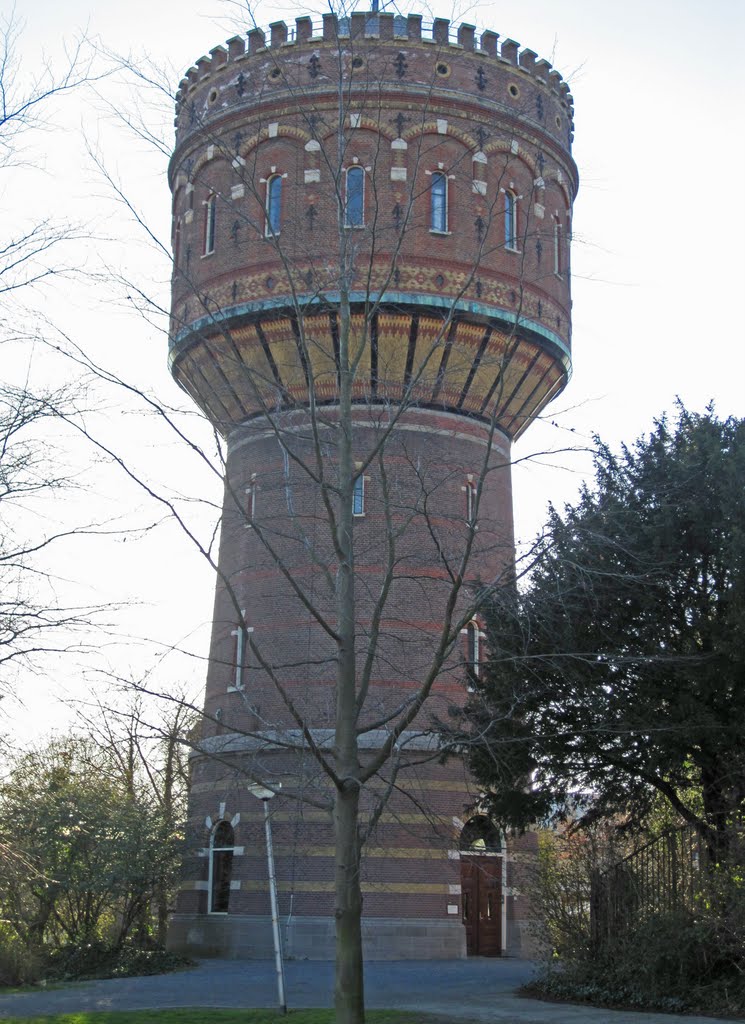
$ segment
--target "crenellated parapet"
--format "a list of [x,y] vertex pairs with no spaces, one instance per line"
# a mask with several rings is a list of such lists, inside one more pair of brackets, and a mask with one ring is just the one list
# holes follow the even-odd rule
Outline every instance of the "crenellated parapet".
[[[489,30],[478,33],[473,25],[463,23],[455,28],[447,18],[424,24],[421,16],[354,12],[346,19],[327,13],[319,23],[306,16],[296,17],[294,28],[279,20],[266,29],[253,28],[244,36],[235,36],[198,59],[182,79],[176,97],[176,131],[178,143],[222,117],[246,106],[254,106],[258,98],[273,99],[288,90],[306,89],[314,93],[330,80],[356,75],[360,85],[369,78],[390,89],[467,90],[485,105],[496,104],[537,126],[569,151],[573,137],[573,101],[568,85],[550,63],[513,40]],[[355,66],[355,50],[365,51],[364,65]]]

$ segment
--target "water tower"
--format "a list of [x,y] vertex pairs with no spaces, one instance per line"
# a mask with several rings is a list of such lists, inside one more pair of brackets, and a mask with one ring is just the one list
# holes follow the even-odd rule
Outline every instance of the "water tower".
[[[333,949],[334,830],[322,764],[335,752],[339,556],[334,537],[335,468],[344,451],[354,459],[355,653],[363,711],[356,730],[361,762],[371,764],[431,672],[432,692],[365,790],[368,811],[388,799],[366,843],[362,877],[366,955],[385,959],[521,952],[525,908],[516,883],[522,840],[506,842],[478,812],[478,796],[460,765],[439,760],[433,719],[461,700],[469,673],[478,673],[483,642],[478,615],[464,622],[433,672],[433,660],[447,615],[454,621],[483,583],[506,577],[514,556],[510,470],[510,446],[566,383],[570,370],[569,238],[578,175],[571,154],[573,109],[568,87],[546,60],[493,32],[376,12],[281,22],[234,37],[189,68],[177,96],[176,145],[169,170],[173,197],[174,267],[170,355],[172,372],[226,441],[226,485],[201,752],[193,758],[189,857],[169,942],[198,954],[268,956],[272,945],[261,807],[247,791],[248,775],[280,792],[272,804],[283,941],[291,957],[328,957]],[[351,379],[340,373],[340,345],[354,355]],[[454,608],[445,608],[455,580],[460,588]],[[342,392],[352,411],[342,416]]]

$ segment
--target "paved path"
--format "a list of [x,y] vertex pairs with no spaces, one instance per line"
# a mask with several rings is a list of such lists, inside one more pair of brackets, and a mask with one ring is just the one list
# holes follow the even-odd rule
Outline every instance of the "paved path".
[[[467,960],[375,962],[365,965],[367,1007],[414,1009],[436,1013],[451,1021],[468,1020],[530,1024],[715,1024],[712,1018],[626,1012],[549,1003],[519,998],[513,992],[532,976],[532,963],[520,960],[471,958]],[[50,991],[0,996],[0,1019],[77,1011],[187,1007],[267,1007],[277,1004],[273,962],[209,960],[188,971],[152,977],[89,982]],[[330,1006],[332,1001],[333,965],[327,962],[302,961],[285,965],[289,1007]]]

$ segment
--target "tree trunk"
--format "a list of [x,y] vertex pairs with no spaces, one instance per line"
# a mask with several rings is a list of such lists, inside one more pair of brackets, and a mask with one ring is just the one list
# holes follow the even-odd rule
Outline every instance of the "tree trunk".
[[[361,927],[362,901],[360,883],[359,805],[360,801],[356,659],[356,611],[353,497],[355,470],[352,443],[352,390],[354,378],[354,355],[350,353],[351,325],[348,285],[345,274],[340,291],[339,316],[339,457],[338,474],[339,504],[335,546],[339,560],[336,592],[338,644],[337,683],[335,716],[336,766],[337,778],[334,811],[335,837],[335,905],[336,939],[335,996],[336,1024],[364,1024],[364,999]],[[346,270],[346,236],[340,220],[342,260]]]
[[335,861],[336,931],[335,1007],[337,1024],[364,1024],[364,988],[361,925],[362,899],[360,884],[360,851],[358,833],[359,789],[353,785],[337,790],[335,805],[336,856]]

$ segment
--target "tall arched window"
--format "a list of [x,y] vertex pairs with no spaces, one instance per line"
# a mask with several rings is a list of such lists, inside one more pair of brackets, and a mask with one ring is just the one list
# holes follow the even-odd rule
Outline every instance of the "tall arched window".
[[443,172],[435,172],[431,174],[430,191],[430,230],[444,233],[448,231],[447,177]]
[[518,250],[517,197],[514,192],[507,190],[504,194],[505,199],[504,214],[504,229],[505,247],[512,250]]
[[358,166],[347,168],[345,186],[345,227],[362,227],[364,223],[364,169]]
[[475,677],[480,676],[480,632],[478,623],[473,620],[466,625],[466,659],[468,672]]
[[268,179],[266,191],[265,232],[266,236],[279,235],[281,228],[282,175],[276,174]]
[[208,255],[214,252],[215,248],[216,228],[216,206],[217,196],[212,193],[208,198],[205,204],[204,243],[204,255]]
[[209,913],[227,913],[229,905],[231,876],[234,851],[234,831],[230,823],[226,821],[220,821],[211,835],[210,846],[209,879]]
[[476,506],[477,488],[470,474],[469,474],[464,488],[466,501],[465,516],[467,525],[471,526],[475,524],[476,516]]
[[354,516],[363,516],[365,513],[365,481],[364,476],[360,475],[354,482],[353,495],[353,507],[352,511]]

